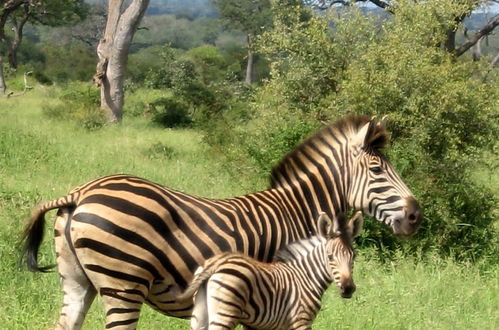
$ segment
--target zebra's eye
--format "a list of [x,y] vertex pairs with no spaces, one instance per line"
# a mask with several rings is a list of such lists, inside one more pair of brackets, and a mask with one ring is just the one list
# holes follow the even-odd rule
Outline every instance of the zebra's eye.
[[380,174],[384,171],[383,170],[380,166],[373,166],[375,167],[370,167],[370,171],[375,174]]

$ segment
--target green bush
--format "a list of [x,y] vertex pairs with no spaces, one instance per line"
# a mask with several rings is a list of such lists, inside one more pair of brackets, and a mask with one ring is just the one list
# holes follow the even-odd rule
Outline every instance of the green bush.
[[96,59],[94,51],[80,43],[74,43],[69,46],[45,45],[42,49],[45,57],[44,58],[45,73],[52,81],[62,83],[73,81],[90,81],[95,71]]
[[33,78],[38,82],[43,85],[47,85],[49,86],[53,84],[53,81],[42,71],[34,71],[33,74]]
[[177,127],[186,126],[191,123],[191,118],[190,120],[188,109],[186,105],[174,99],[170,98],[162,98],[148,104],[150,114],[151,114],[153,122],[160,124],[166,127]]
[[[158,104],[162,106],[161,117],[155,117],[155,121],[159,123],[170,122],[165,118],[167,114],[164,109],[170,108],[177,113],[179,108],[185,108],[191,121],[197,125],[207,128],[215,121],[220,120],[224,112],[233,112],[243,103],[249,89],[238,81],[236,71],[241,68],[234,60],[230,61],[216,47],[209,45],[198,47],[182,53],[168,45],[161,48],[158,55],[161,59],[159,69],[150,71],[146,74],[145,81],[146,86],[171,91],[172,95],[167,108],[162,102]],[[182,125],[186,125],[187,121],[182,121]]]
[[131,91],[127,90],[124,107],[124,115],[131,117],[146,117],[146,118],[150,116],[150,104],[160,99],[168,97],[172,95],[170,91],[157,89],[143,88],[139,88]]
[[267,175],[270,167],[292,149],[295,144],[326,121],[332,121],[348,113],[389,116],[389,130],[392,134],[392,144],[389,155],[395,167],[413,191],[424,209],[425,217],[422,228],[414,239],[404,242],[397,240],[386,227],[372,221],[366,222],[366,232],[362,241],[365,246],[375,245],[384,253],[400,248],[407,252],[435,250],[459,258],[476,258],[495,254],[498,246],[494,211],[498,202],[488,187],[477,185],[472,173],[478,169],[477,161],[498,140],[497,76],[487,75],[487,68],[466,59],[455,58],[441,47],[445,39],[447,30],[455,28],[454,16],[462,10],[461,3],[443,0],[436,2],[398,2],[393,18],[380,22],[353,9],[304,21],[300,18],[299,10],[276,14],[275,29],[263,35],[259,42],[259,50],[267,57],[272,69],[271,78],[254,96],[249,122],[232,125],[234,138],[223,149],[246,158],[259,173]]
[[70,83],[61,88],[58,93],[58,97],[61,102],[54,104],[49,104],[42,106],[43,113],[48,117],[61,120],[69,120],[74,121],[89,130],[94,130],[100,128],[105,125],[106,121],[103,112],[100,108],[100,90],[91,85],[84,83]]

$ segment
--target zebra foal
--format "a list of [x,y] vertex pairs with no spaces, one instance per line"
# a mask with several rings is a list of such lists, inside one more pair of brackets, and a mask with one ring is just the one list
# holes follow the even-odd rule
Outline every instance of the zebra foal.
[[355,290],[352,274],[354,253],[351,240],[360,233],[363,222],[362,212],[358,211],[349,221],[345,221],[342,214],[332,220],[323,212],[317,220],[318,235],[292,243],[278,252],[273,263],[264,263],[239,253],[224,253],[210,258],[198,270],[193,281],[183,294],[179,295],[179,300],[191,298],[195,293],[193,314],[191,320],[191,329],[233,329],[239,322],[250,329],[311,329],[312,323],[320,309],[322,295],[334,280],[343,298],[350,298]]

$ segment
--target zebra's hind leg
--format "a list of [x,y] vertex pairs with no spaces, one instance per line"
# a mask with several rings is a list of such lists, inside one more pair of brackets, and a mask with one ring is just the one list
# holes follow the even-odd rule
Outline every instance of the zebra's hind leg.
[[54,233],[55,237],[56,259],[61,284],[63,292],[63,303],[58,324],[55,329],[80,329],[82,325],[87,312],[96,295],[96,291],[86,276],[78,262],[76,257],[69,247],[65,234],[66,222],[71,213],[66,209],[61,209],[55,222],[55,229]]
[[121,290],[102,287],[99,291],[103,301],[106,314],[106,329],[135,329],[139,320],[140,310],[142,305],[145,300],[145,297],[141,291],[134,289],[129,289]]

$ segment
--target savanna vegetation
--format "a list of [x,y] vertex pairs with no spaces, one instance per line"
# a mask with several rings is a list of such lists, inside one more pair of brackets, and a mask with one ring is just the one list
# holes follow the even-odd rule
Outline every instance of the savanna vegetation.
[[[381,224],[369,219],[356,243],[359,252],[354,273],[358,290],[351,300],[341,300],[333,288],[329,290],[314,328],[383,329],[470,329],[496,329],[499,325],[498,173],[499,93],[498,69],[492,65],[499,43],[496,34],[484,39],[479,60],[469,52],[459,56],[448,48],[449,30],[456,34],[454,50],[466,41],[462,31],[468,26],[468,37],[489,20],[475,14],[464,21],[455,19],[470,10],[470,1],[441,0],[429,2],[401,1],[382,12],[352,6],[316,11],[298,1],[265,1],[261,27],[236,25],[233,18],[242,13],[229,10],[232,1],[191,0],[187,1],[152,1],[130,48],[125,85],[125,102],[122,123],[110,125],[100,109],[100,91],[90,83],[98,60],[95,51],[105,23],[105,8],[100,1],[89,1],[78,17],[59,28],[28,21],[18,53],[18,66],[3,65],[9,97],[0,98],[0,259],[1,286],[0,323],[6,329],[43,329],[52,327],[57,320],[61,296],[56,275],[30,274],[19,265],[19,234],[31,207],[39,201],[63,195],[74,186],[99,176],[119,172],[141,176],[179,190],[208,197],[224,198],[266,188],[270,168],[299,142],[316,129],[348,113],[387,116],[391,140],[386,153],[422,206],[426,217],[418,233],[409,240],[398,240]],[[184,329],[188,323],[167,318],[146,308],[138,327]],[[102,328],[105,320],[100,305],[95,303],[85,324],[86,329]],[[53,263],[54,251],[50,227],[41,254],[41,264]],[[249,56],[253,59],[250,82],[247,78]]]

